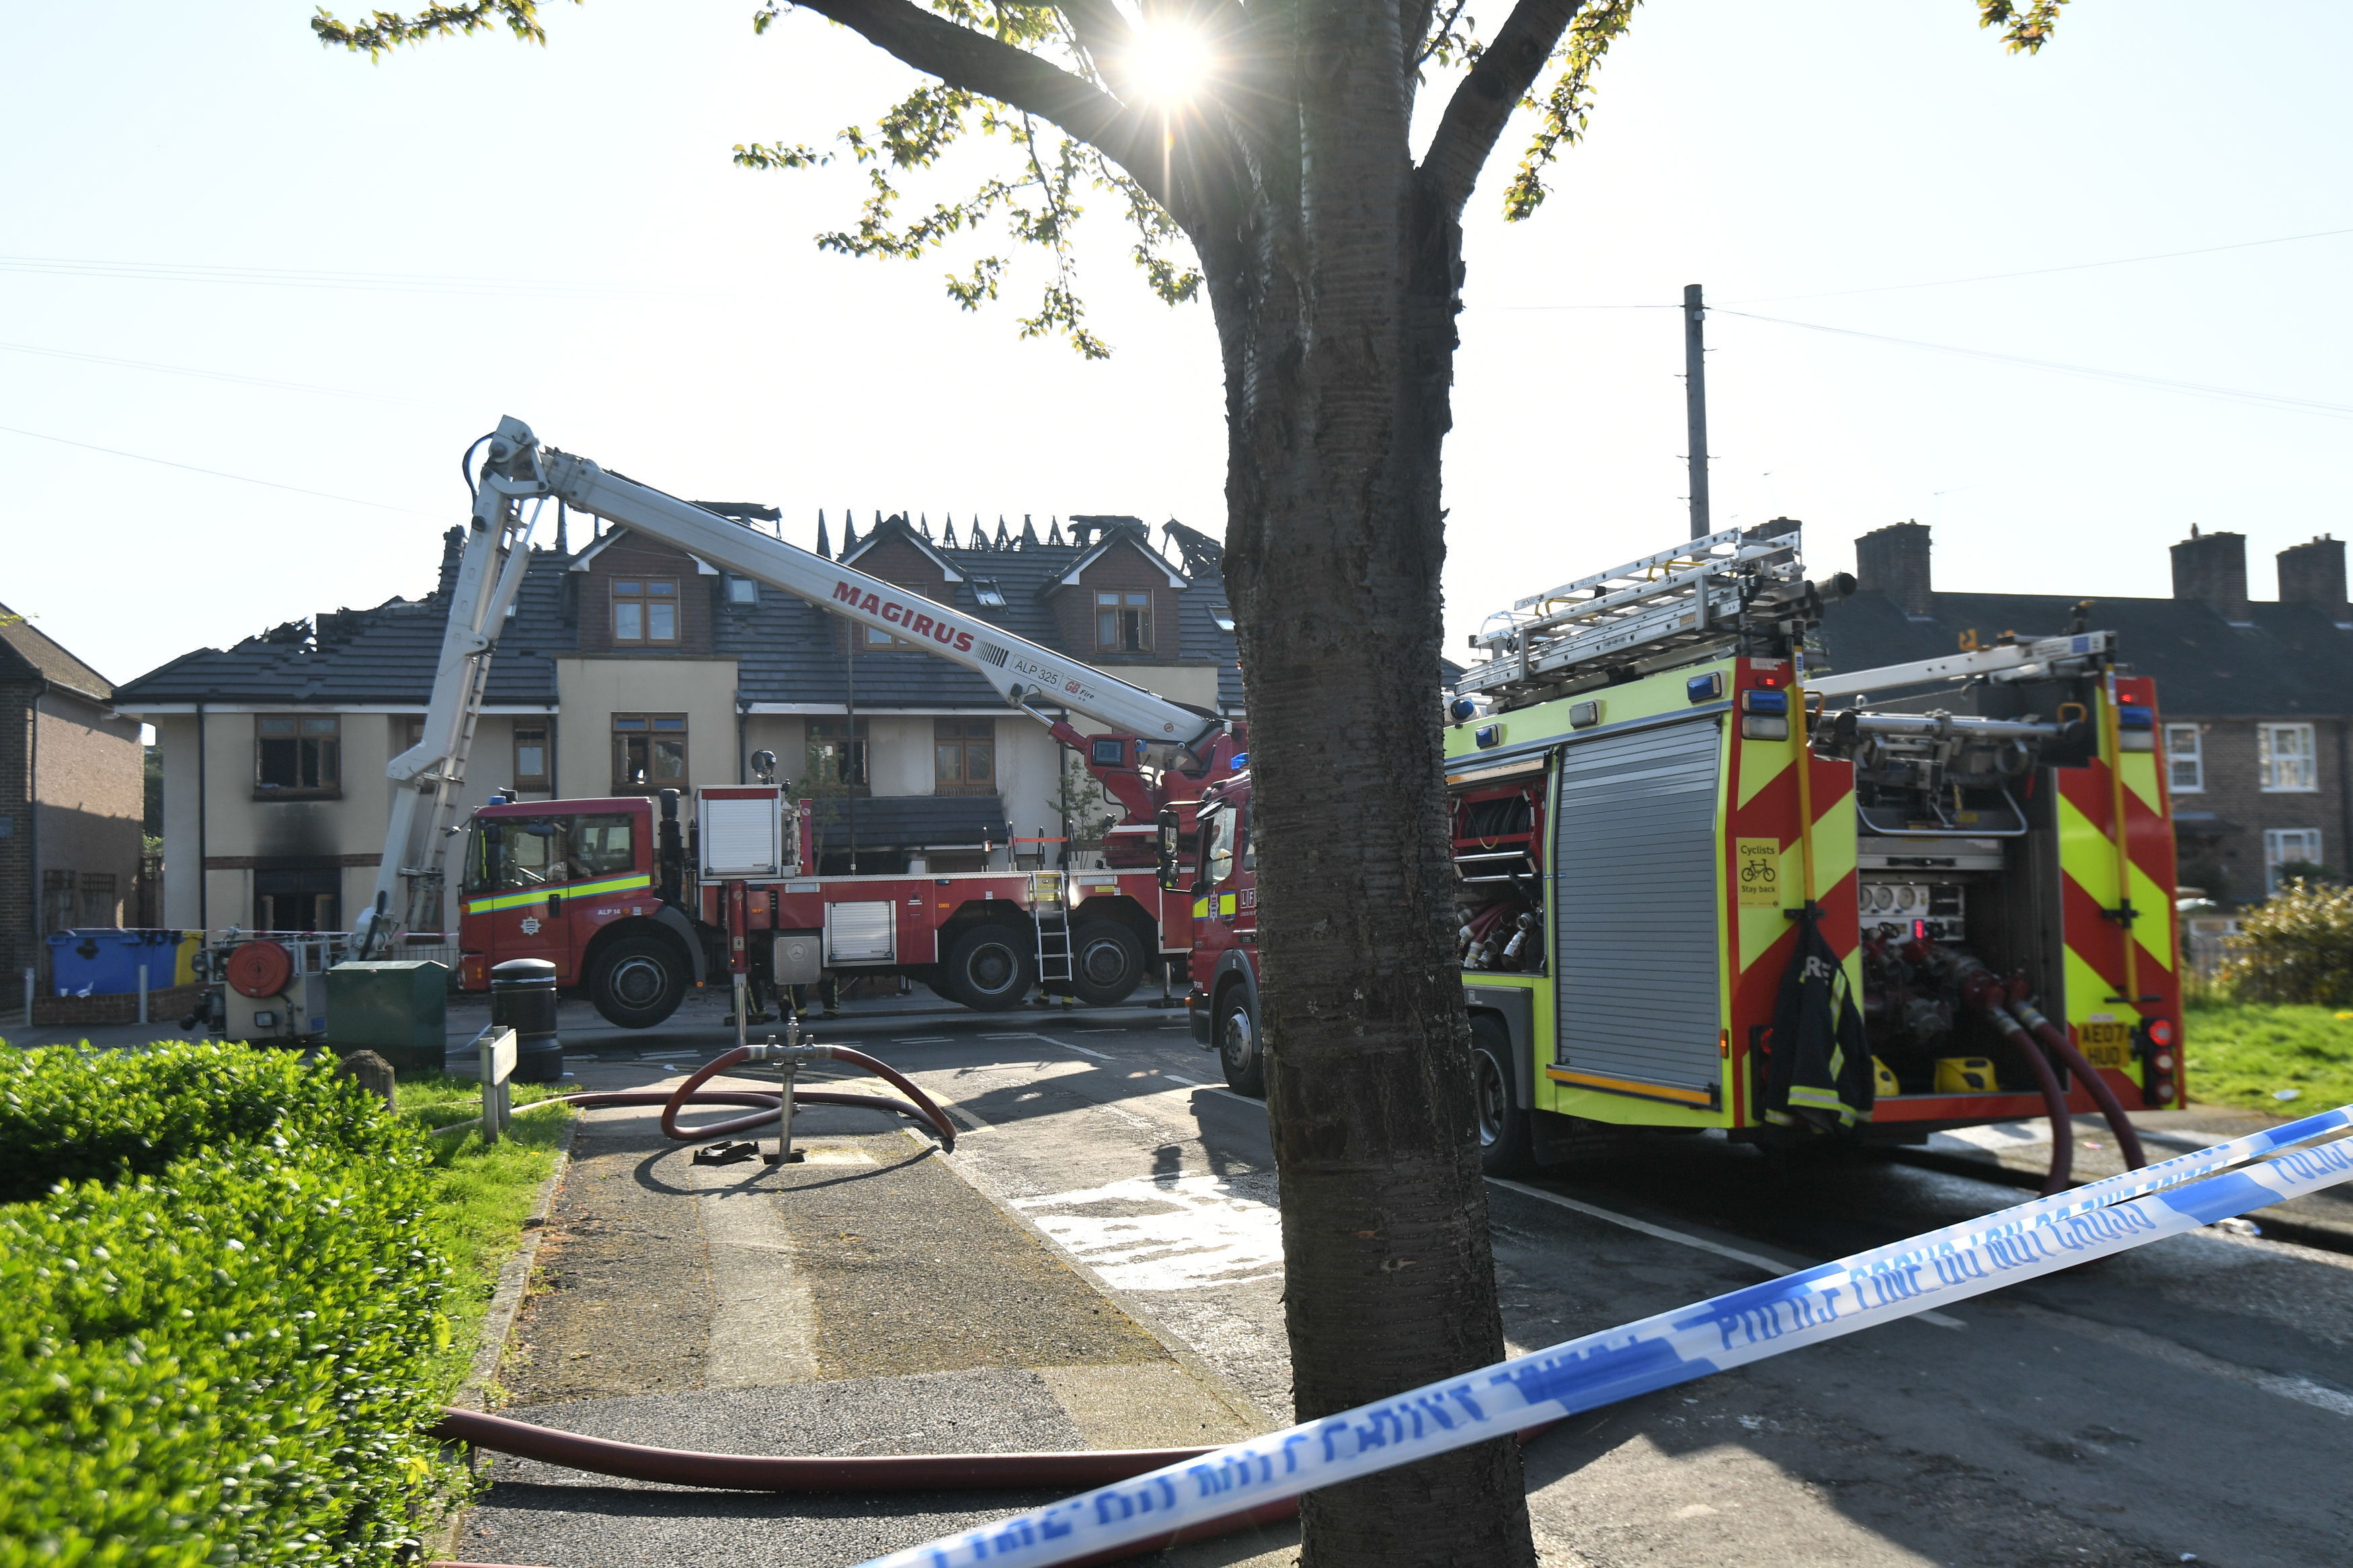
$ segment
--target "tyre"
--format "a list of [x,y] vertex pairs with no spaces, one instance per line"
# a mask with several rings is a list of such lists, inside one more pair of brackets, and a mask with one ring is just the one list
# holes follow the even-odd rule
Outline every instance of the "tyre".
[[1229,987],[1217,1005],[1214,1036],[1222,1071],[1228,1086],[1237,1093],[1262,1099],[1265,1094],[1264,1055],[1255,1016],[1245,987],[1238,984]]
[[1483,1015],[1472,1019],[1472,1061],[1475,1112],[1482,1169],[1487,1175],[1513,1175],[1526,1169],[1531,1160],[1530,1110],[1517,1102],[1512,1046],[1506,1030],[1497,1019]]
[[1035,985],[1034,934],[1026,928],[993,922],[973,925],[954,939],[943,968],[942,984],[947,994],[958,1003],[979,1011],[1002,1011],[1019,1006]]
[[663,1022],[677,1009],[689,985],[691,974],[686,956],[669,939],[650,934],[640,934],[618,939],[600,954],[587,989],[596,1010],[609,1023],[624,1028],[647,1028]]
[[1082,1002],[1095,1006],[1114,1006],[1127,999],[1142,982],[1149,961],[1143,942],[1128,926],[1115,920],[1100,920],[1079,922],[1071,932],[1071,989]]

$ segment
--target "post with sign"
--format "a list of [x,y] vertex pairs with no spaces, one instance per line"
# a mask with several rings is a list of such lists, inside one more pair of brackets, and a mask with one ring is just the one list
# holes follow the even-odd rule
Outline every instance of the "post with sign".
[[482,1134],[485,1144],[494,1144],[508,1129],[511,1111],[511,1082],[518,1058],[518,1036],[512,1026],[495,1026],[485,1029],[478,1038],[482,1091]]

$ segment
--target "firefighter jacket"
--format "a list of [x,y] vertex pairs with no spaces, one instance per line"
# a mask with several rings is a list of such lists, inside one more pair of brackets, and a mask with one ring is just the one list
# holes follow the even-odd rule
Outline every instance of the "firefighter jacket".
[[1805,1121],[1825,1130],[1869,1119],[1874,1099],[1874,1075],[1862,1021],[1846,973],[1820,928],[1820,913],[1810,907],[1798,916],[1797,947],[1783,978],[1768,1040],[1769,1064],[1764,1110],[1766,1121],[1785,1125]]

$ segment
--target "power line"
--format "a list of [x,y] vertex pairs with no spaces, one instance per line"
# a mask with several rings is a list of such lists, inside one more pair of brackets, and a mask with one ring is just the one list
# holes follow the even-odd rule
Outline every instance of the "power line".
[[[2099,268],[2352,235],[2353,228],[2340,228],[2188,249],[2000,273],[1793,295],[1752,298],[1735,300],[1733,304],[1780,302],[1944,287]],[[1523,311],[1675,310],[1681,307],[1671,304],[1630,303],[1626,304],[1541,304],[1490,306],[1488,310]]]
[[2127,265],[2344,236],[2353,233],[2353,228],[2341,228],[2216,246],[1994,274],[1794,295],[1757,298],[1733,301],[1736,304],[1779,302],[1961,285]]
[[2353,405],[2042,360],[1953,345],[1940,344],[1715,307],[1711,313],[2037,369],[2051,372],[2237,403],[2337,417],[2353,416]]
[[480,294],[496,296],[579,297],[617,294],[683,298],[700,291],[669,287],[427,275],[121,261],[0,255],[0,272],[126,280],[244,285],[417,293]]
[[322,395],[423,406],[423,400],[391,395],[252,376],[237,374],[128,359],[28,344],[0,342],[0,350],[112,366],[164,373],[311,395]]
[[0,431],[121,458],[322,499],[422,517],[436,517],[439,514],[417,511],[411,509],[305,489],[274,481],[225,472],[7,426],[0,425]]

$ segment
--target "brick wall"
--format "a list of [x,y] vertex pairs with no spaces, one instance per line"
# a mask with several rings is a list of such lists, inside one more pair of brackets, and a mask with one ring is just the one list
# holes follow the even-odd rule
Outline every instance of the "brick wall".
[[39,682],[0,680],[0,819],[7,824],[0,840],[0,977],[13,990],[24,966],[37,963],[38,931],[38,898],[35,862],[35,830],[29,763]]
[[2177,826],[2181,882],[2231,900],[2260,900],[2265,894],[2263,834],[2266,829],[2317,829],[2321,834],[2323,863],[2342,874],[2348,868],[2348,812],[2346,747],[2353,739],[2344,720],[2282,721],[2314,724],[2318,789],[2312,793],[2273,793],[2261,788],[2258,731],[2263,721],[2237,718],[2201,720],[2190,715],[2165,714],[2164,724],[2198,723],[2201,731],[2204,790],[2173,795],[2175,813],[2211,813],[2236,830],[2211,839],[2199,832],[2196,819]]

